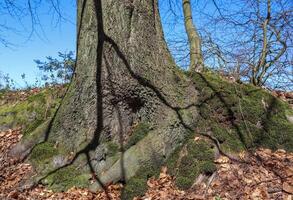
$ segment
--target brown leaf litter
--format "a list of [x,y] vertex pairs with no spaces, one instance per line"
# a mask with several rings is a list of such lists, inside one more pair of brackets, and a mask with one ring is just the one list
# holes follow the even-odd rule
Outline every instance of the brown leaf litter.
[[[217,170],[213,177],[209,179],[208,183],[203,182],[185,191],[178,189],[175,184],[176,177],[170,176],[167,172],[167,168],[163,167],[158,178],[151,178],[147,181],[148,189],[144,196],[134,198],[137,200],[142,200],[197,199],[246,199],[256,200],[267,199],[272,199],[276,200],[280,199],[291,200],[293,197],[293,153],[289,153],[283,150],[278,150],[274,152],[268,149],[259,149],[253,153],[241,152],[238,157],[246,161],[240,162],[232,161],[228,158],[223,156],[214,161],[217,166]],[[62,200],[66,199],[73,200],[90,200],[107,199],[118,200],[121,196],[122,185],[118,184],[108,186],[106,192],[102,191],[94,193],[86,189],[82,189],[74,187],[65,192],[59,192],[57,193],[47,189],[43,185],[38,185],[37,187],[20,192],[17,188],[21,182],[32,169],[31,165],[15,160],[7,155],[12,146],[18,142],[22,137],[20,129],[5,131],[0,133],[0,199],[39,200]]]

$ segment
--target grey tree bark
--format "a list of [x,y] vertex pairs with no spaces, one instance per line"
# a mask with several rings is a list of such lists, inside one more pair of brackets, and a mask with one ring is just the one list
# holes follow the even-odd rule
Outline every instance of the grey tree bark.
[[[44,131],[36,138],[23,144],[21,150],[25,152],[38,142],[48,142],[58,149],[59,153],[51,157],[51,162],[35,167],[37,174],[35,180],[40,181],[59,170],[70,165],[75,165],[79,170],[91,172],[96,174],[97,184],[90,186],[95,188],[107,183],[127,180],[135,175],[142,165],[154,165],[159,166],[183,141],[187,132],[195,121],[197,114],[195,105],[197,100],[197,93],[187,76],[178,70],[167,48],[163,34],[156,0],[78,0],[77,64],[74,76],[67,93],[55,116]],[[150,127],[148,133],[133,145],[126,148],[129,138],[134,134],[133,130],[136,125],[141,123],[147,123]],[[119,151],[112,155],[109,151],[109,143],[119,144]]]

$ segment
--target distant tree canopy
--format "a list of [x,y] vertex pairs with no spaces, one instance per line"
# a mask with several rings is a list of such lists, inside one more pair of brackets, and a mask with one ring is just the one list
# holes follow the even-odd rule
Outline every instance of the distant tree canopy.
[[54,58],[50,56],[46,56],[46,61],[34,60],[37,65],[38,68],[43,72],[42,79],[46,83],[52,84],[63,83],[68,83],[70,80],[73,74],[75,65],[75,56],[73,52],[74,51],[70,51],[67,53],[58,52],[58,58]]
[[[293,6],[291,0],[280,0],[276,1],[268,0],[220,0],[206,1],[192,0],[188,1],[166,0],[159,0],[161,12],[164,17],[162,19],[163,25],[172,31],[165,33],[167,41],[175,60],[180,67],[185,68],[194,62],[191,55],[198,55],[193,49],[201,50],[197,48],[190,49],[190,43],[183,27],[184,21],[183,7],[182,2],[190,2],[192,16],[191,17],[198,33],[198,41],[201,41],[203,59],[205,66],[217,70],[234,77],[238,80],[251,83],[258,86],[263,86],[280,89],[293,90],[293,62],[292,51],[293,53],[292,36]],[[8,17],[18,20],[21,24],[25,21],[28,26],[23,28],[24,32],[29,33],[28,37],[42,34],[42,23],[40,17],[40,11],[45,9],[53,16],[52,20],[57,23],[64,20],[69,20],[64,13],[61,0],[52,0],[48,1],[42,0],[15,1],[11,0],[3,0],[0,4],[0,16],[4,19]],[[6,46],[10,46],[10,41],[6,38],[8,32],[21,31],[16,29],[12,25],[0,20],[0,43]],[[76,1],[72,1],[68,2],[76,5]],[[183,26],[176,26],[179,24]]]
[[13,84],[15,84],[13,79],[10,78],[9,74],[6,74],[1,71],[0,72],[0,91],[3,90],[13,89],[15,85]]
[[[251,83],[258,86],[265,86],[274,89],[278,89],[293,90],[293,59],[292,54],[293,50],[292,37],[293,5],[291,0],[280,0],[276,1],[266,0],[226,0],[200,1],[190,0],[193,13],[193,19],[202,41],[202,50],[206,67],[212,68],[242,81]],[[180,1],[173,0],[169,0],[161,3],[167,4],[164,6],[169,8],[165,13],[163,22],[167,23],[171,27],[168,34],[166,34],[169,46],[178,64],[185,68],[189,65],[189,47],[187,38],[184,29],[181,28],[184,21],[181,9]]]

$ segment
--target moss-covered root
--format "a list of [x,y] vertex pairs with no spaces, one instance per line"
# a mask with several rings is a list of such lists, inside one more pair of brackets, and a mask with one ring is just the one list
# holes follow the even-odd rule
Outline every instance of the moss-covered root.
[[70,163],[70,156],[65,153],[64,149],[58,148],[52,143],[47,141],[37,144],[32,150],[30,154],[28,159],[31,164],[35,167],[34,169],[35,175],[31,179],[27,180],[24,184],[33,184],[40,183],[57,192],[61,191],[65,191],[69,189],[74,186],[81,188],[87,188],[90,186],[90,182],[91,174],[88,169],[81,168],[80,162],[85,163],[85,158],[81,156],[74,163]]
[[11,157],[16,157],[20,159],[21,159],[25,158],[36,145],[44,141],[48,132],[48,129],[50,125],[51,119],[49,119],[38,127],[32,132],[31,133],[24,136],[21,141],[12,148],[9,153]]
[[201,140],[201,141],[196,142],[192,139],[188,139],[185,144],[179,147],[167,160],[164,164],[156,166],[149,166],[147,165],[143,167],[137,172],[136,176],[130,179],[127,183],[122,193],[122,199],[128,200],[134,197],[143,195],[147,189],[147,181],[150,177],[157,176],[159,173],[162,165],[166,165],[168,168],[170,173],[176,177],[176,184],[179,188],[183,189],[187,189],[192,186],[199,174],[212,174],[216,170],[216,166],[214,164],[214,151],[211,144]]
[[72,165],[64,168],[62,168],[54,173],[45,178],[42,182],[43,184],[49,186],[47,187],[55,191],[65,191],[73,187],[73,186],[77,186],[81,188],[85,188],[89,187],[89,180],[91,177],[89,173],[81,173],[79,169],[77,169],[77,167]]
[[124,148],[127,149],[128,149],[132,146],[133,146],[138,142],[144,138],[151,129],[150,124],[146,122],[141,122],[136,126],[135,126],[130,137],[129,138],[127,143]]
[[176,177],[176,184],[179,188],[183,189],[187,189],[192,186],[196,179],[200,174],[206,174],[208,175],[213,173],[216,169],[214,162],[214,156],[215,152],[212,146],[214,146],[202,140],[196,142],[192,139],[189,139],[183,147],[174,152],[174,153],[167,161],[167,165],[170,171],[170,173]]
[[156,167],[147,165],[143,167],[138,171],[136,176],[127,181],[125,186],[122,191],[122,199],[125,200],[130,200],[134,198],[135,197],[142,196],[146,192],[148,187],[147,184],[147,180],[151,177],[156,176],[158,175],[160,170],[160,166],[156,166]]

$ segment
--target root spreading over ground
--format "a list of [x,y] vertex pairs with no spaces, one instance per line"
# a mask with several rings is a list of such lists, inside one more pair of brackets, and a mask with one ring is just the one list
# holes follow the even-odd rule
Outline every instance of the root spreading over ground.
[[[281,199],[291,200],[293,196],[293,154],[280,149],[274,152],[267,149],[259,149],[253,153],[242,152],[237,156],[245,162],[233,161],[226,157],[222,156],[214,161],[218,170],[208,177],[208,181],[202,181],[186,190],[181,190],[175,185],[176,177],[168,174],[167,167],[163,167],[159,177],[152,177],[146,182],[148,189],[144,195],[140,197],[135,197],[136,200],[183,199]],[[107,187],[107,191],[102,191],[92,192],[86,189],[77,188],[73,187],[67,191],[56,193],[47,189],[43,185],[38,185],[33,188],[19,190],[21,183],[31,174],[32,168],[30,164],[24,163],[9,157],[8,153],[12,146],[18,142],[22,136],[20,129],[8,130],[0,133],[0,199],[21,199],[25,200],[34,199],[49,199],[53,200],[70,199],[97,200],[95,199],[120,199],[123,188],[122,184],[110,185]],[[199,138],[195,138],[195,142],[198,142]]]

